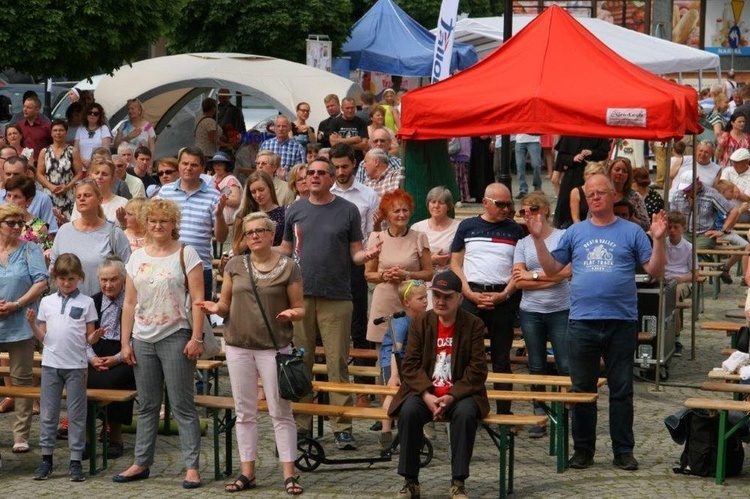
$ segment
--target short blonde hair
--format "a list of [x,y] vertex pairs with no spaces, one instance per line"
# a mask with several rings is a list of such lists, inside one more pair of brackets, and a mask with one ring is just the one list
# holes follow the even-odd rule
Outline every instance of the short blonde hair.
[[[146,227],[148,220],[156,214],[160,214],[174,223],[171,235],[173,240],[179,240],[179,230],[181,219],[181,212],[179,207],[174,201],[159,199],[150,199],[144,203],[139,212],[138,216],[138,220],[142,227]],[[150,232],[146,230],[146,240],[151,241],[152,237]]]
[[583,173],[584,175],[605,174],[605,166],[603,162],[587,162]]
[[25,216],[25,212],[19,207],[11,203],[6,203],[0,206],[0,221],[3,221],[10,217],[20,217],[23,219]]
[[271,231],[275,231],[276,224],[265,212],[259,211],[254,212],[250,213],[242,218],[242,228],[244,232],[246,223],[253,222],[259,220],[263,221],[265,228]]
[[549,217],[551,209],[549,201],[547,197],[543,192],[539,191],[533,191],[522,198],[521,205],[534,206],[539,206],[546,209],[547,213],[547,218]]

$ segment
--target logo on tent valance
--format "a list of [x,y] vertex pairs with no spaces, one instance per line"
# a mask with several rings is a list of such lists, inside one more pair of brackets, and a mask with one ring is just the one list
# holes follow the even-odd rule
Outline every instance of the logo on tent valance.
[[606,116],[606,124],[610,126],[635,127],[645,128],[647,123],[647,110],[644,108],[608,108]]

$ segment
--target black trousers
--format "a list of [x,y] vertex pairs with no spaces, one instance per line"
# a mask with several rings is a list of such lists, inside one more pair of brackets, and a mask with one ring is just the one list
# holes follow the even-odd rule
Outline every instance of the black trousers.
[[[368,307],[368,285],[365,279],[364,272],[364,265],[352,265],[351,270],[351,286],[353,307],[352,316],[351,331],[352,347],[358,349],[368,349],[372,348],[372,344],[366,339],[367,331]],[[354,383],[374,384],[374,378],[370,377],[354,376]],[[376,361],[365,359],[354,359],[354,365],[361,366],[374,366]]]
[[[492,371],[496,373],[511,373],[510,353],[512,346],[516,310],[518,306],[520,293],[515,293],[508,301],[498,304],[491,310],[479,309],[474,303],[467,299],[463,300],[462,307],[482,319],[489,333]],[[497,414],[510,414],[511,401],[496,401]],[[494,390],[513,390],[513,384],[495,383]]]
[[[433,420],[432,413],[419,395],[414,395],[405,399],[400,409],[398,423],[399,449],[399,457],[398,474],[408,479],[418,481],[420,456],[419,452],[423,444],[423,426]],[[450,421],[451,471],[452,480],[464,480],[469,477],[469,467],[472,456],[475,439],[480,417],[479,407],[473,398],[468,397],[454,403],[445,415],[445,419]]]

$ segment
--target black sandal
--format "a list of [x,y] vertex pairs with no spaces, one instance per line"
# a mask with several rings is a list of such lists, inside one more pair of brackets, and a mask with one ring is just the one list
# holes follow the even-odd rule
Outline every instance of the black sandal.
[[241,474],[236,478],[234,482],[225,485],[225,492],[228,492],[232,493],[255,488],[256,486],[256,478],[254,477],[251,479],[246,476]]
[[298,495],[303,494],[304,490],[299,482],[299,476],[293,476],[285,479],[284,483],[287,494],[292,495]]

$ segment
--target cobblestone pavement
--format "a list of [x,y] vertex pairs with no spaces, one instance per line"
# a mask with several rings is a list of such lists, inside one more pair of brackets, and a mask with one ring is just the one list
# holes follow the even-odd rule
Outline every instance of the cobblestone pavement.
[[[633,473],[613,468],[608,431],[608,393],[606,387],[600,391],[598,438],[599,444],[594,466],[586,470],[569,470],[561,474],[555,473],[555,458],[548,455],[548,441],[544,439],[529,439],[523,430],[516,440],[515,497],[557,497],[700,498],[744,495],[750,482],[750,465],[746,462],[743,476],[728,479],[724,487],[715,485],[713,479],[673,475],[672,468],[682,449],[671,440],[663,423],[663,418],[681,408],[684,399],[701,393],[698,388],[711,368],[719,365],[723,359],[720,350],[730,344],[723,332],[696,331],[696,360],[690,360],[690,327],[682,335],[686,356],[671,360],[669,380],[656,392],[653,383],[635,382],[635,453],[641,469]],[[159,436],[157,446],[157,457],[149,480],[128,484],[114,484],[111,477],[131,464],[134,435],[125,435],[126,453],[124,457],[110,462],[107,470],[83,483],[71,483],[65,475],[68,457],[64,442],[60,442],[55,453],[55,474],[46,482],[35,482],[31,478],[40,458],[38,450],[38,419],[33,420],[31,453],[24,455],[11,454],[13,414],[0,415],[0,451],[3,457],[0,484],[4,496],[16,498],[37,497],[207,497],[223,493],[223,483],[229,480],[213,481],[211,429],[202,441],[201,470],[205,486],[197,491],[184,491],[181,487],[183,472],[178,436]],[[395,496],[401,484],[395,461],[368,466],[322,466],[312,473],[302,473],[301,480],[307,498],[378,498]],[[498,497],[498,452],[484,431],[479,431],[472,466],[472,476],[466,483],[471,498]],[[271,425],[266,415],[260,415],[260,447],[257,469],[258,489],[239,495],[257,497],[287,497],[282,488],[281,468],[275,457]],[[450,468],[445,434],[441,430],[434,440],[435,458],[421,474],[423,498],[449,498]],[[743,303],[746,290],[735,278],[735,285],[722,285],[721,297],[716,301],[707,295],[701,320],[724,320],[726,311],[735,310]],[[375,455],[378,451],[377,434],[368,430],[371,422],[354,422],[360,450],[352,452],[336,451],[328,427],[322,442],[330,457]],[[515,413],[531,413],[530,405],[515,404]],[[222,392],[227,393],[229,385],[225,369],[222,375]],[[235,450],[233,474],[238,474],[238,458]]]

